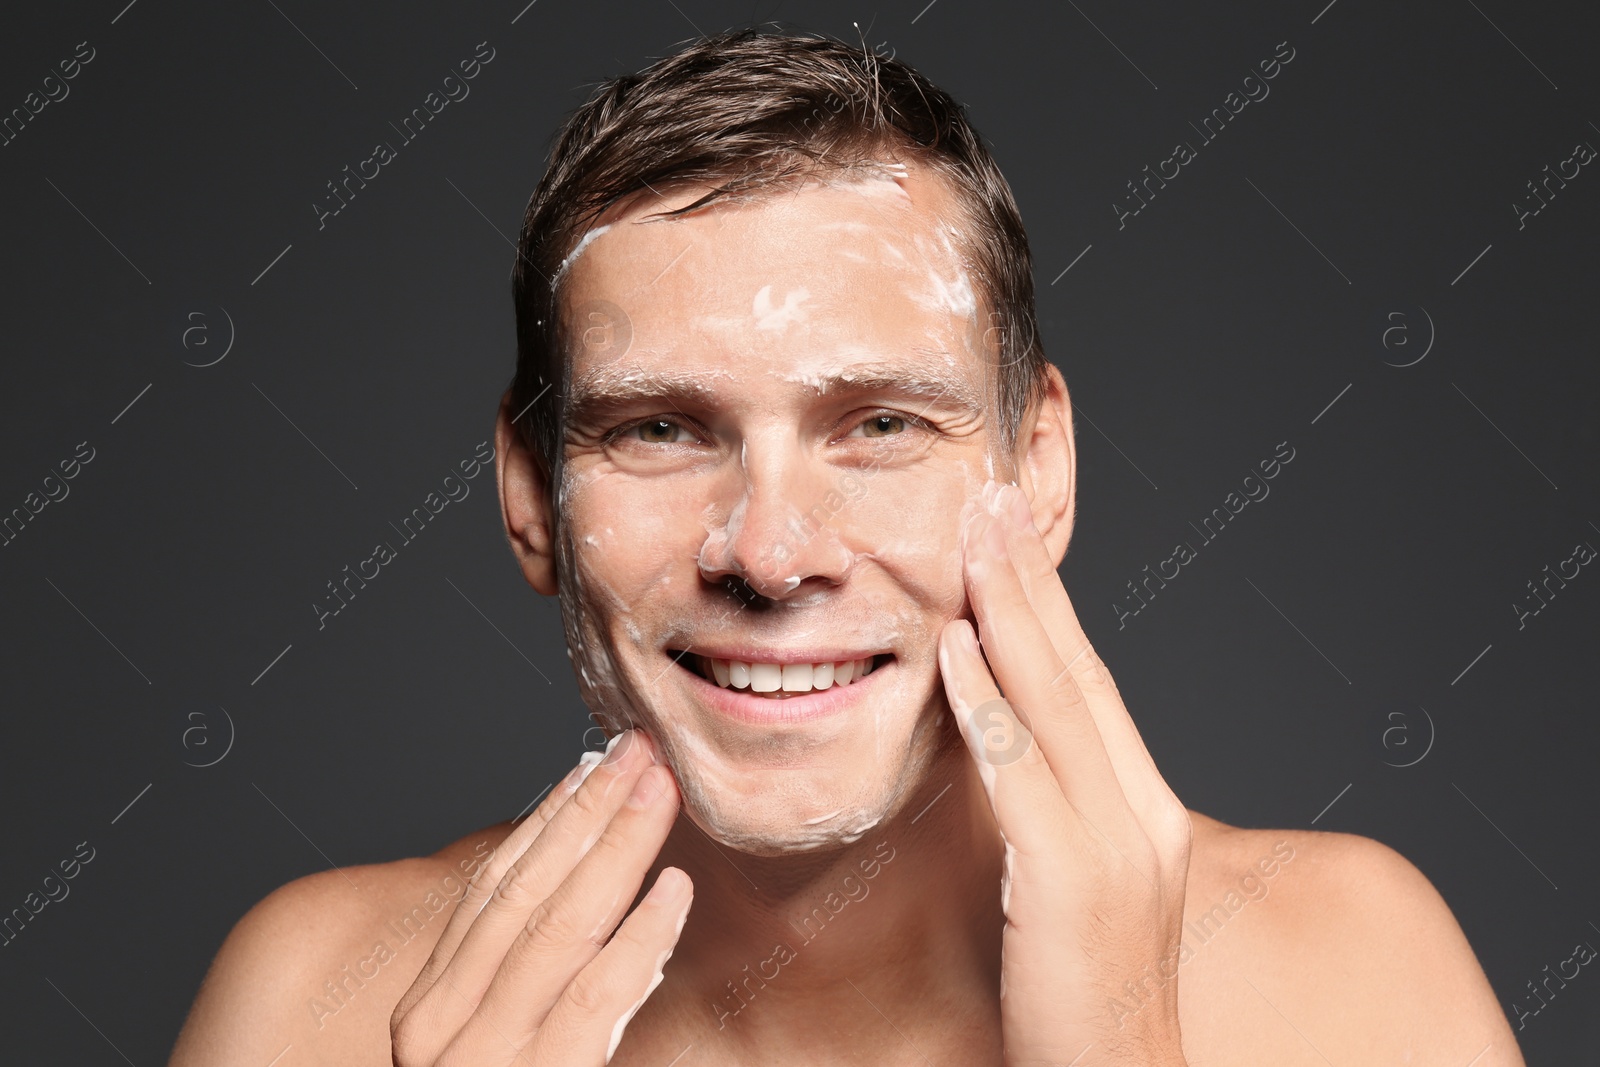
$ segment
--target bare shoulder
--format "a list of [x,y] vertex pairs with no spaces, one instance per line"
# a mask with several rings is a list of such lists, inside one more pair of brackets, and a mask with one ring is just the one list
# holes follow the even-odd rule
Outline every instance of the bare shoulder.
[[1242,829],[1193,812],[1194,840],[1186,897],[1181,964],[1180,1008],[1187,1046],[1230,1050],[1235,1061],[1287,1063],[1359,1062],[1474,1063],[1475,1067],[1519,1067],[1523,1062],[1505,1016],[1452,911],[1425,875],[1393,848],[1359,835],[1303,830]]
[[469,883],[513,827],[508,821],[466,835],[429,856],[324,871],[296,879],[263,898],[237,922],[213,961],[176,1043],[171,1065],[268,1064],[290,1047],[297,1049],[294,1063],[389,1064],[388,1015],[425,964]]

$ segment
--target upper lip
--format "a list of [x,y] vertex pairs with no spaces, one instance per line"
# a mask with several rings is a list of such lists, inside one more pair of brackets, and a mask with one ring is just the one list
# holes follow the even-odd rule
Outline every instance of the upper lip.
[[837,648],[763,649],[729,646],[704,647],[693,645],[683,650],[705,658],[767,664],[809,664],[850,661],[891,654],[890,649],[878,648],[849,650]]

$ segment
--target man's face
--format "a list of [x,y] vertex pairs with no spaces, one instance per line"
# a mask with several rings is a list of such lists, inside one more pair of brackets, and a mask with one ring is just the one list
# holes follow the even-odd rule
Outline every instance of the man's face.
[[586,702],[612,730],[640,726],[658,743],[681,786],[687,812],[713,839],[752,853],[770,854],[851,842],[898,808],[952,736],[935,654],[942,625],[967,613],[958,539],[960,514],[990,478],[1012,478],[991,407],[995,374],[985,306],[961,259],[953,199],[944,184],[926,172],[892,165],[865,177],[768,190],[749,202],[722,201],[675,220],[648,217],[695,201],[704,190],[681,190],[618,209],[583,241],[558,278],[573,350],[555,550],[567,636]]

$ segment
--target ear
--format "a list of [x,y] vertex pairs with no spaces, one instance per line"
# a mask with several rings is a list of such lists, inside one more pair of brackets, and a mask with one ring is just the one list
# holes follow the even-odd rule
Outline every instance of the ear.
[[1053,561],[1059,566],[1067,550],[1075,517],[1076,457],[1070,398],[1061,371],[1051,363],[1048,367],[1042,396],[1019,428],[1016,462],[1018,484],[1031,502],[1034,523],[1039,530]]
[[540,593],[549,596],[558,593],[553,551],[553,517],[550,513],[547,480],[541,472],[532,452],[513,423],[512,392],[508,388],[501,401],[495,429],[497,484],[504,526],[511,548],[528,583]]

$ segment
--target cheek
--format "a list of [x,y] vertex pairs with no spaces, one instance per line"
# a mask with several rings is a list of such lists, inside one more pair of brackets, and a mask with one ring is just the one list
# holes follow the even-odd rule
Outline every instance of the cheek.
[[659,487],[613,470],[596,470],[571,476],[563,495],[564,535],[569,545],[587,610],[602,606],[594,601],[603,595],[610,610],[630,612],[651,602],[650,590],[665,583],[669,588],[686,559],[692,559],[706,532],[683,494],[663,493]]
[[928,478],[925,472],[883,472],[866,480],[866,490],[853,505],[852,528],[858,553],[872,558],[929,610],[949,619],[960,615],[966,601],[960,549],[960,516],[967,502],[979,496],[986,475],[962,465],[937,478]]

